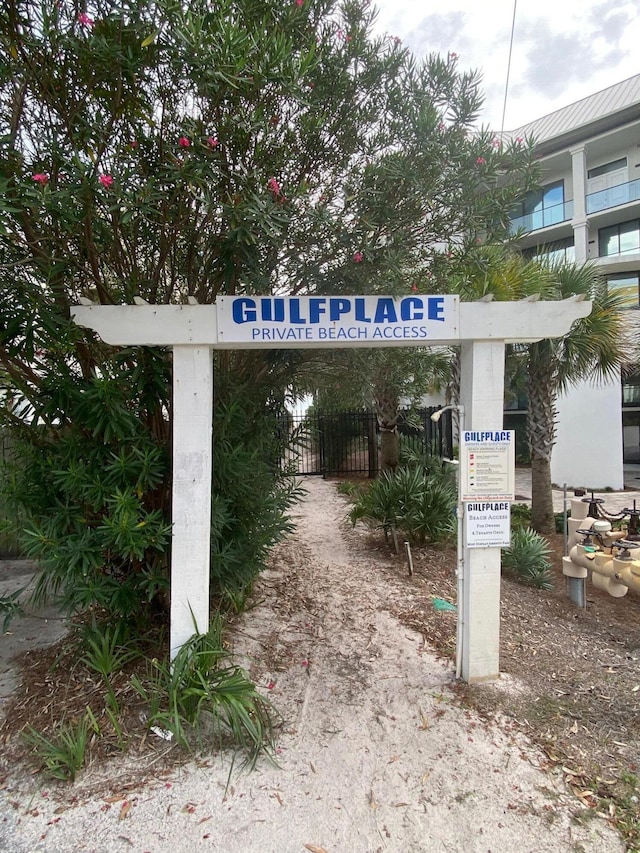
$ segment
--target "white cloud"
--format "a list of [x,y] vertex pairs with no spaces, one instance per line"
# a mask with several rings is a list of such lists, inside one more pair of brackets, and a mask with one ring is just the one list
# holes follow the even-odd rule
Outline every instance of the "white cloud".
[[[538,0],[534,3],[519,1],[517,8],[505,126],[512,129],[638,73],[637,46],[640,41],[640,10],[636,0],[622,0],[614,5],[607,0]],[[444,53],[454,51],[459,55],[461,67],[477,69],[482,73],[486,107],[480,121],[499,130],[501,124],[514,5],[513,0],[486,0],[482,3],[465,0],[449,0],[443,12],[441,6],[414,0],[376,0],[379,12],[377,28],[399,37],[419,57],[434,51]]]

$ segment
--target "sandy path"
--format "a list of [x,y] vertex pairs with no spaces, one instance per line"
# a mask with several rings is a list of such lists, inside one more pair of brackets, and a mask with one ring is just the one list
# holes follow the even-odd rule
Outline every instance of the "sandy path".
[[4,797],[20,804],[0,826],[0,848],[7,853],[34,851],[70,851],[176,853],[211,850],[217,853],[302,853],[306,850],[336,853],[414,853],[444,851],[511,853],[555,851],[621,851],[624,845],[604,821],[583,808],[555,774],[543,771],[544,756],[507,724],[488,724],[457,703],[452,687],[452,668],[425,650],[421,636],[403,627],[385,608],[407,594],[400,578],[390,580],[357,544],[358,535],[341,527],[346,507],[332,484],[316,479],[306,481],[309,497],[300,508],[297,534],[277,550],[271,570],[261,578],[256,594],[261,603],[241,618],[234,644],[285,718],[278,745],[280,768],[263,765],[254,773],[235,778],[225,798],[228,759],[193,764],[128,796],[126,817],[122,818],[122,803],[85,796],[82,780],[64,796],[78,796],[79,804],[56,814],[61,804],[37,792],[27,803],[27,789],[8,788]]

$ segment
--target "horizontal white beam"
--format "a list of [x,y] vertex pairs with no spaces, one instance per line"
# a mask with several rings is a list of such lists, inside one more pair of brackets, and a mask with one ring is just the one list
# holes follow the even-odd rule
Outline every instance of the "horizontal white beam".
[[[245,341],[221,340],[218,330],[218,309],[216,305],[80,305],[72,307],[71,316],[79,325],[94,329],[106,343],[118,345],[155,345],[162,346],[189,345],[208,346],[219,349],[332,348],[446,345],[455,345],[474,340],[498,340],[508,342],[524,342],[563,336],[574,322],[590,313],[592,305],[589,301],[564,300],[529,302],[460,302],[457,329],[450,338],[433,340],[421,337],[384,337],[376,339],[354,340],[333,337],[322,340],[259,340]],[[395,325],[387,322],[380,327],[388,331]],[[337,327],[335,323],[331,326],[334,332]]]

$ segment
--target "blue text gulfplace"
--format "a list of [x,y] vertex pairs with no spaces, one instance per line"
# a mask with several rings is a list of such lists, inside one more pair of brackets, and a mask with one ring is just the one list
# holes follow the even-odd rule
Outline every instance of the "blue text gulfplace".
[[465,442],[506,442],[511,440],[511,431],[489,431],[485,432],[475,431],[464,431],[464,438]]

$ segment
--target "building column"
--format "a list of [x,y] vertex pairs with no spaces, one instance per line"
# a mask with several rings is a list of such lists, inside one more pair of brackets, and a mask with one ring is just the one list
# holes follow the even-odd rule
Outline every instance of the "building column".
[[213,378],[213,359],[212,348],[207,346],[175,345],[173,349],[173,444],[171,578],[170,653],[172,661],[183,645],[196,633],[206,633],[209,628],[209,607],[211,512]]
[[572,225],[574,232],[575,258],[577,263],[584,263],[588,257],[588,237],[589,233],[586,209],[587,179],[586,156],[586,146],[581,146],[575,149],[571,149],[572,163],[572,176],[574,203]]
[[[458,603],[458,619],[463,621],[458,627],[458,642],[462,643],[458,656],[461,661],[461,678],[468,683],[496,679],[499,674],[501,548],[478,548],[470,549],[466,547],[466,517],[463,522],[462,574],[462,601]],[[464,430],[502,430],[503,414],[505,360],[505,345],[503,341],[472,341],[461,344],[461,359],[460,401],[464,408]]]

